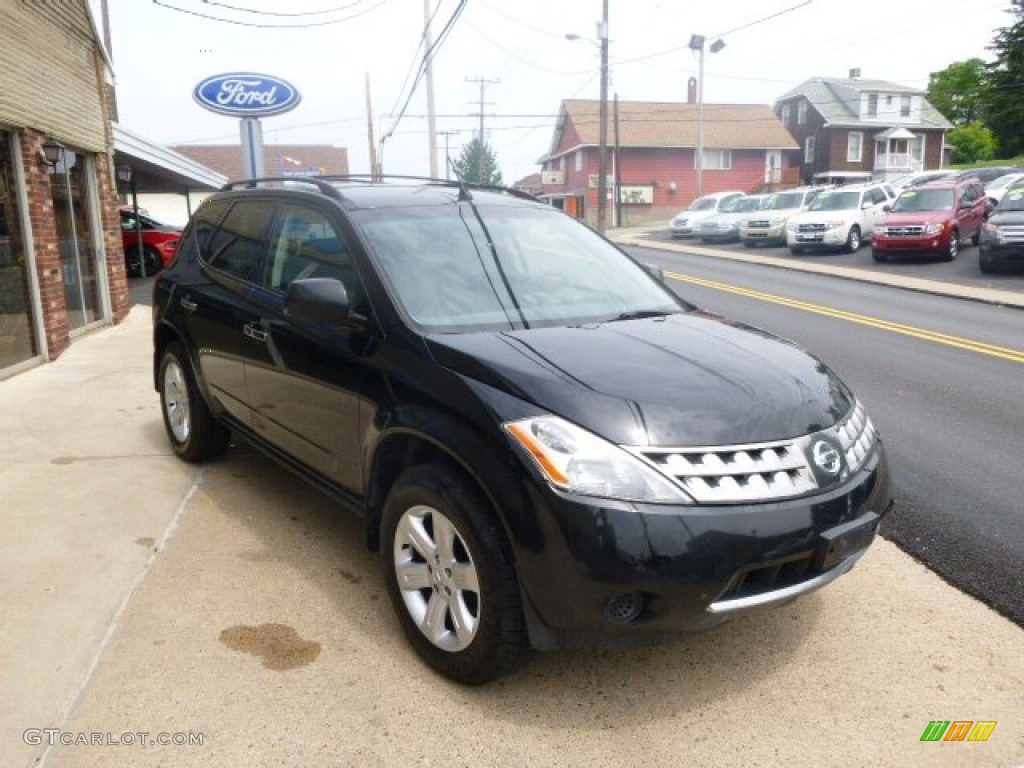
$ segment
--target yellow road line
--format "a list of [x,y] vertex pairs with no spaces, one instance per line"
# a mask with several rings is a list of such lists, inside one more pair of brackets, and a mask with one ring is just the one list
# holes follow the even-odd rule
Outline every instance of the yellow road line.
[[802,301],[673,272],[665,271],[665,276],[675,280],[749,297],[768,302],[888,331],[899,334],[1020,363],[1024,363],[1024,351],[999,346],[961,337],[941,333]]

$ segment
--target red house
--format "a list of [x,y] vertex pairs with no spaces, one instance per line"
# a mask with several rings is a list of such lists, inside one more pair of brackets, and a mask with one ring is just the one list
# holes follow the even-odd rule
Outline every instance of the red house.
[[[609,105],[607,187],[609,194],[607,217],[608,226],[634,226],[667,220],[698,196],[697,150],[699,121],[697,103],[619,102]],[[768,105],[703,105],[703,170],[700,176],[702,194],[736,189],[751,192],[795,184],[795,174],[791,170],[799,146]],[[599,123],[600,103],[595,100],[563,100],[549,152],[541,159],[543,196],[567,212],[590,223],[596,223],[600,137]]]

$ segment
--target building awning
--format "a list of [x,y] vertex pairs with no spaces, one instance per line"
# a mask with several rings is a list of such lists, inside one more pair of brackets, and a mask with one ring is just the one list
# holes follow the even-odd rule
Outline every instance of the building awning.
[[115,165],[129,166],[132,170],[132,178],[139,193],[175,193],[184,194],[190,191],[218,189],[228,181],[227,177],[161,145],[149,141],[114,123],[113,128]]
[[876,134],[875,139],[881,141],[892,140],[901,140],[914,139],[915,135],[904,127],[893,127]]

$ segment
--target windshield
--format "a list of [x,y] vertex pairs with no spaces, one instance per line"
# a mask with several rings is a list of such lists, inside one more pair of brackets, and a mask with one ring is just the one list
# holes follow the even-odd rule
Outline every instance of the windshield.
[[1024,210],[1024,186],[1017,188],[1011,188],[998,204],[997,211],[1020,211]]
[[953,189],[917,189],[904,191],[894,203],[891,210],[895,212],[952,210],[954,203]]
[[692,202],[688,209],[690,211],[697,211],[714,210],[716,206],[716,200],[713,198],[699,198]]
[[845,210],[856,209],[859,205],[860,197],[860,193],[856,191],[846,191],[842,192],[830,191],[823,191],[812,201],[808,208],[811,211],[822,211]]
[[365,210],[353,212],[394,299],[416,325],[425,331],[460,332],[587,324],[625,318],[632,315],[655,315],[684,311],[690,308],[636,263],[591,230],[555,209],[502,205],[477,205],[486,233],[469,204],[455,206]]
[[1022,174],[1007,174],[997,178],[991,182],[986,186],[986,190],[997,190],[1005,188],[1022,177]]
[[724,213],[736,213],[754,211],[760,208],[761,199],[757,197],[742,197],[733,199],[723,204],[720,210]]
[[765,210],[778,210],[798,208],[803,204],[803,193],[798,192],[794,193],[785,193],[770,195],[766,198],[761,208]]

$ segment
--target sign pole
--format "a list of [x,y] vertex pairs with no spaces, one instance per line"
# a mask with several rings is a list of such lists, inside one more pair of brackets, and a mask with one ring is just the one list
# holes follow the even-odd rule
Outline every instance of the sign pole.
[[243,173],[244,178],[262,178],[266,176],[265,169],[262,127],[258,118],[241,118],[240,123],[240,129]]

